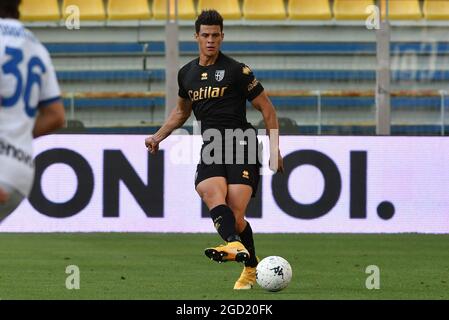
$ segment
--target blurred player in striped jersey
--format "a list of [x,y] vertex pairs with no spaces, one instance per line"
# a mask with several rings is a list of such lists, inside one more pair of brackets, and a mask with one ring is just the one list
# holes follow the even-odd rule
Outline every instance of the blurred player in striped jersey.
[[35,36],[23,26],[19,19],[19,10],[20,0],[0,0],[0,7],[0,223],[17,208],[22,200],[29,195],[34,180],[34,168],[32,144],[33,138],[50,133],[64,125],[65,118],[61,95],[55,72],[48,52]]

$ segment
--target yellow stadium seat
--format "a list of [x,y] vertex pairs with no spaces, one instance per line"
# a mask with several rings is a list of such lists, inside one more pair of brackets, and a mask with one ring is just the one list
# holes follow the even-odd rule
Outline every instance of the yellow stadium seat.
[[20,19],[23,21],[55,21],[60,19],[61,17],[57,0],[22,0],[19,10],[20,10]]
[[426,19],[431,20],[449,20],[449,0],[424,0],[423,12]]
[[111,20],[139,20],[150,19],[151,17],[149,6],[147,0],[135,0],[131,1],[125,0],[109,0],[108,5],[108,18]]
[[[394,20],[417,20],[422,18],[422,14],[420,9],[420,5],[418,0],[389,0],[389,11],[388,15],[389,19]],[[386,11],[386,0],[382,0],[382,17],[385,17]]]
[[66,17],[72,13],[70,11],[66,11],[67,7],[72,6],[76,6],[79,8],[80,16],[80,20],[105,20],[106,16],[103,3],[103,0],[64,0],[62,8],[63,12],[63,16]]
[[283,0],[244,0],[243,5],[243,14],[245,18],[251,20],[279,20],[286,19],[286,15],[285,8]]
[[218,11],[222,15],[224,19],[241,19],[241,15],[240,8],[238,0],[199,0],[198,7],[199,12],[204,9],[214,9]]
[[[196,18],[196,11],[194,5],[193,0],[178,0],[178,19],[183,20],[191,20]],[[155,19],[167,19],[167,0],[153,0],[153,14]],[[173,19],[175,15],[175,0],[170,0],[170,17]]]
[[331,10],[330,9],[329,0],[290,0],[288,6],[289,17],[292,19],[305,20],[328,20],[332,18]]
[[374,4],[374,0],[335,0],[333,10],[334,8],[334,15],[337,20],[364,20],[371,14],[366,11],[367,7]]

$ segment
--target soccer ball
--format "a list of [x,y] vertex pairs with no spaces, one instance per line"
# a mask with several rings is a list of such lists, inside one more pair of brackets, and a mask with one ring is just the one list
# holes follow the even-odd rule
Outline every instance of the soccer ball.
[[291,280],[292,276],[292,269],[288,261],[281,257],[277,256],[270,256],[261,260],[257,266],[256,271],[256,278],[257,282],[263,289],[274,292],[279,291],[287,287]]

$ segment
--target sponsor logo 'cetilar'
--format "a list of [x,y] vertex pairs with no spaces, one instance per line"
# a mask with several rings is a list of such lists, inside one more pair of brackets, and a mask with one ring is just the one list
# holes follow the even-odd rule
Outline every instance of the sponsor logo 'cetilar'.
[[207,86],[194,91],[189,89],[188,93],[189,97],[190,97],[191,101],[196,101],[204,99],[223,97],[225,90],[229,87],[217,87]]

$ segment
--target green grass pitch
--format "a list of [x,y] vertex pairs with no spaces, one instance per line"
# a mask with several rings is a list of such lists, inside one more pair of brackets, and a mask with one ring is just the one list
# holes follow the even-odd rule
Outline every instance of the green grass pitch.
[[[203,254],[203,248],[221,243],[217,234],[141,234],[113,233],[71,234],[0,234],[0,299],[188,299],[236,299],[240,300],[255,299],[449,299],[449,235],[429,235],[407,234],[385,235],[291,234],[255,234],[258,256],[278,255],[287,259],[292,265],[293,278],[288,288],[281,292],[271,293],[257,287],[250,291],[236,292],[232,288],[241,271],[242,266],[233,262],[218,264],[207,259]],[[367,265],[377,265],[380,269],[380,290],[366,290],[365,281],[368,276],[365,272]],[[67,290],[65,284],[67,276],[65,272],[68,265],[77,265],[80,270],[80,290]]]

